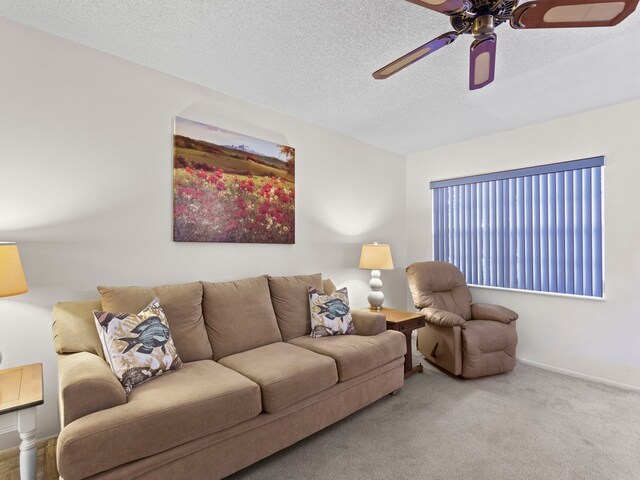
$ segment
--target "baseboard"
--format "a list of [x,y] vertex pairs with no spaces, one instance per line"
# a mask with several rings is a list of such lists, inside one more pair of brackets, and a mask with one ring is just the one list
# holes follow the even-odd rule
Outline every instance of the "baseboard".
[[640,393],[640,387],[618,382],[603,378],[586,374],[571,370],[561,368],[530,360],[518,357],[517,358],[518,361],[528,365],[558,373],[607,385],[631,391]]
[[[1,450],[0,451],[0,461],[11,457],[18,456],[20,452],[19,446]],[[36,449],[40,449],[46,446],[49,441],[57,438],[57,435],[53,435],[42,439],[37,439],[36,444]]]

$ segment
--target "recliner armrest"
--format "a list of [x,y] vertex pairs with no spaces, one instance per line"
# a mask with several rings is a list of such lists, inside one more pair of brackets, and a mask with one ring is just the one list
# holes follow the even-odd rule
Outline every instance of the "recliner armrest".
[[124,404],[127,400],[124,389],[112,371],[108,363],[102,358],[92,353],[86,352],[78,352],[78,353],[58,355],[59,385],[61,423],[65,426],[77,419],[95,412]]
[[386,318],[384,313],[361,311],[363,310],[353,310],[351,311],[353,322],[357,335],[366,336],[372,336],[384,332],[386,329]]
[[425,315],[426,322],[439,327],[449,327],[460,326],[464,328],[465,319],[455,313],[430,307],[427,307],[420,310],[421,313]]
[[476,304],[471,304],[472,319],[476,320],[485,320],[496,321],[508,324],[512,321],[518,320],[518,314],[515,312],[505,307],[499,305],[485,304],[480,303]]

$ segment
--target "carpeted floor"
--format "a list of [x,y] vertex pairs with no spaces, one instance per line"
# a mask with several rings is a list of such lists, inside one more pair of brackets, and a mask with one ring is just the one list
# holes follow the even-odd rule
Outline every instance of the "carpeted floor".
[[402,480],[406,479],[453,480],[539,479],[544,480],[627,480],[640,479],[640,394],[626,391],[554,373],[519,363],[514,371],[509,374],[474,380],[454,379],[427,365],[424,372],[407,379],[405,386],[395,397],[388,396],[363,410],[295,445],[233,475],[228,479],[292,479]]
[[[56,438],[51,438],[37,442],[37,469],[36,480],[55,480],[59,477],[56,468]],[[19,448],[14,449],[6,450],[0,453],[0,480],[20,480],[19,459]]]

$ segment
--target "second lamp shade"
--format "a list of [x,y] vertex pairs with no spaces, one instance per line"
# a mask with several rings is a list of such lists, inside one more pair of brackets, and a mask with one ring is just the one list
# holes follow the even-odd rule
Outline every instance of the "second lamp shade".
[[379,244],[375,243],[373,244],[364,244],[362,247],[359,268],[370,270],[390,270],[394,268],[389,244]]

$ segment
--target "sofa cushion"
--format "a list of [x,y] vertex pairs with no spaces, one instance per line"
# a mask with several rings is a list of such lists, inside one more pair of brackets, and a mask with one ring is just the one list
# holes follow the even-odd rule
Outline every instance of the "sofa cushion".
[[318,290],[312,286],[308,286],[308,290],[311,318],[311,337],[319,337],[335,335],[355,335],[356,331],[353,321],[349,304],[348,292],[346,286],[340,289],[335,291],[330,295]]
[[309,335],[311,328],[309,320],[310,316],[310,311],[308,297],[308,286],[312,285],[317,289],[322,290],[323,283],[321,274],[314,274],[310,275],[304,275],[281,277],[269,277],[268,281],[271,294],[271,299],[283,341],[287,341],[303,335]]
[[164,373],[181,368],[183,364],[177,353],[166,318],[157,298],[154,298],[151,303],[138,314],[130,313],[115,313],[99,311],[93,312],[106,358],[113,372],[120,382],[128,395],[134,387]]
[[323,279],[322,286],[322,290],[325,294],[329,295],[336,291],[337,289],[335,285],[332,281],[331,279]]
[[129,462],[147,457],[230,427],[257,416],[261,412],[260,389],[256,384],[238,373],[209,360],[185,363],[184,368],[141,385],[132,391],[127,403],[82,417],[66,426],[62,431],[58,440],[58,467],[61,477],[70,480],[84,478]]
[[403,356],[406,352],[406,338],[402,333],[395,331],[386,331],[374,336],[346,335],[340,335],[317,338],[312,338],[304,336],[293,339],[289,343],[329,357],[333,358],[337,364],[339,381],[343,382],[376,368]]
[[104,358],[103,348],[96,329],[92,311],[102,309],[101,300],[92,300],[88,301],[66,302],[58,302],[53,309],[53,325],[52,325],[55,353],[62,354],[88,352]]
[[155,287],[113,287],[99,286],[98,290],[101,296],[103,310],[111,312],[138,312],[151,302],[154,297],[158,298],[167,318],[178,353],[183,361],[187,362],[197,360],[211,359],[212,354],[211,347],[207,339],[202,312],[202,286],[199,281],[190,283],[170,285]]
[[207,334],[212,347],[214,360],[245,351],[282,340],[271,300],[267,275],[229,282],[213,283],[203,282],[204,290],[203,309]]
[[473,320],[465,322],[465,328],[462,332],[462,376],[466,378],[473,378],[511,371],[515,366],[515,357],[517,342],[517,336],[515,324],[509,324],[488,320]]
[[322,391],[337,383],[338,377],[334,360],[330,357],[314,353],[306,349],[282,342],[278,342],[223,358],[219,363],[240,373],[260,385],[263,408],[267,413],[275,413],[284,409],[295,403]]

